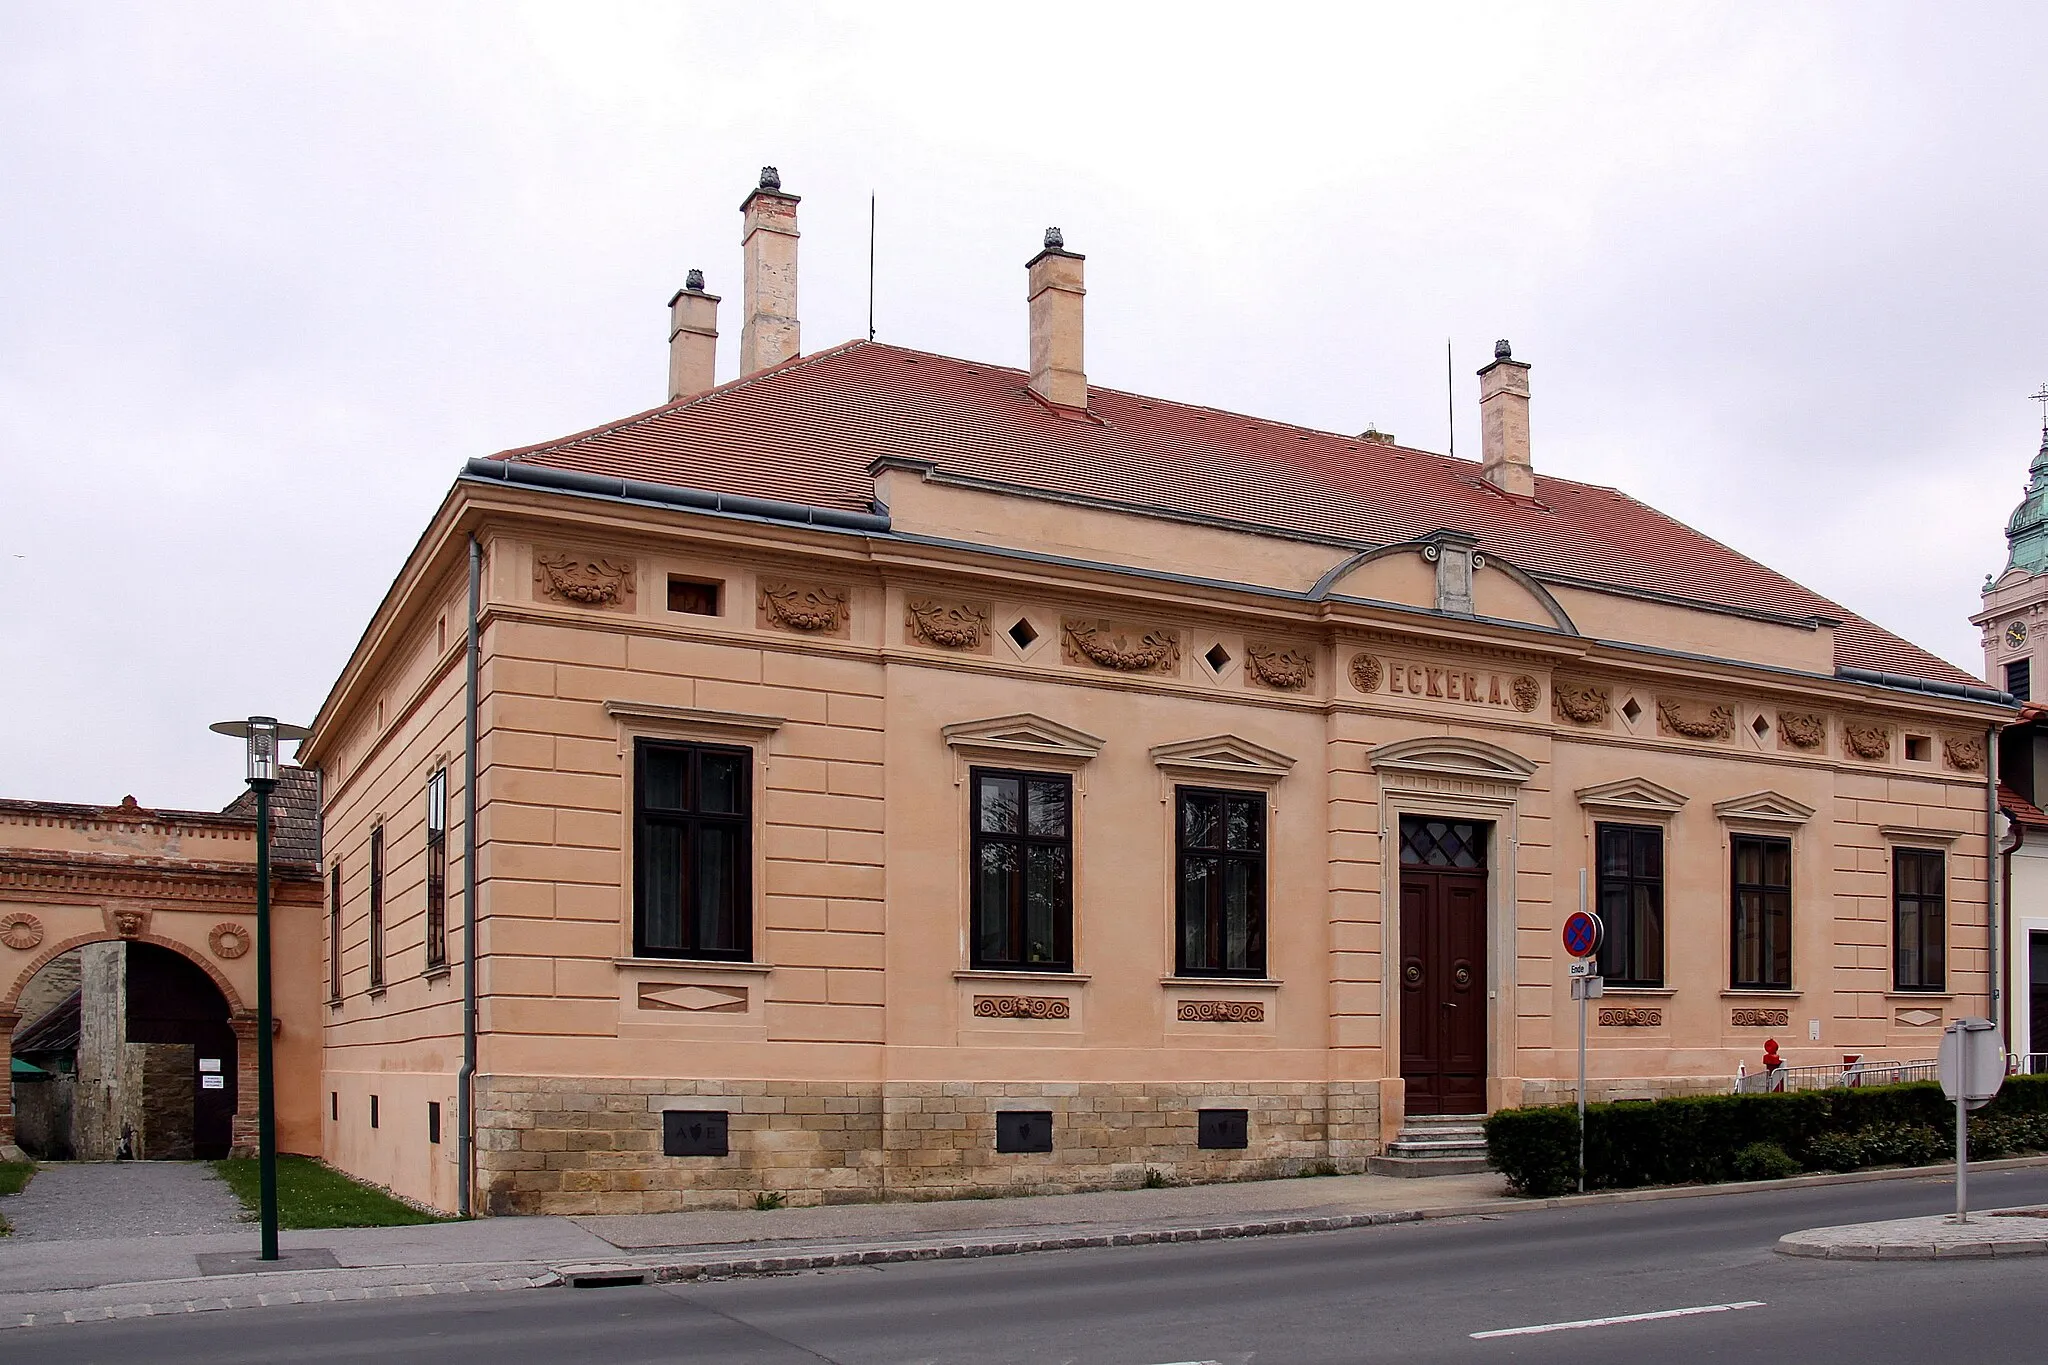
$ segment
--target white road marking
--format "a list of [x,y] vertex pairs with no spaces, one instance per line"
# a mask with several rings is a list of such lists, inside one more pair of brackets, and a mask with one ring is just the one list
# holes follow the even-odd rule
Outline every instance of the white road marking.
[[1736,1311],[1766,1306],[1763,1301],[1741,1301],[1736,1302],[1635,1314],[1553,1323],[1471,1333],[1472,1340],[1539,1334]]

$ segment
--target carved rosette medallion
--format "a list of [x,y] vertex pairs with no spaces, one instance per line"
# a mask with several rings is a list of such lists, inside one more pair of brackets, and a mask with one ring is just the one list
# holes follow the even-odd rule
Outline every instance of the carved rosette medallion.
[[912,598],[906,602],[906,626],[911,639],[942,649],[963,650],[979,650],[988,639],[989,610],[985,605]]
[[1843,724],[1844,745],[1853,756],[1870,761],[1883,761],[1889,756],[1890,732],[1884,725],[1865,724],[1846,720]]
[[1598,1024],[1607,1027],[1663,1027],[1663,1012],[1661,1008],[1638,1008],[1601,1008],[1598,1012]]
[[1787,745],[1795,749],[1811,751],[1823,746],[1826,736],[1825,720],[1818,714],[1778,711],[1777,719],[1780,738]]
[[1183,1022],[1259,1023],[1265,1020],[1264,1002],[1227,1000],[1180,1000],[1177,1006],[1176,1020]]
[[1977,772],[1982,770],[1985,762],[1985,744],[1979,736],[1952,736],[1944,739],[1943,748],[1946,763],[1953,770],[1964,772]]
[[1012,995],[974,997],[972,1008],[973,1015],[978,1018],[1063,1020],[1071,1018],[1071,1003],[1068,998]]
[[1663,732],[1702,741],[1725,740],[1733,736],[1734,725],[1733,706],[1723,703],[1690,702],[1677,699],[1659,699],[1658,706],[1660,728]]
[[1063,658],[1068,662],[1087,662],[1119,672],[1169,674],[1178,673],[1180,659],[1179,632],[1170,628],[1157,628],[1143,632],[1121,629],[1106,622],[1065,619],[1063,623]]
[[224,922],[213,927],[209,934],[209,946],[214,955],[225,960],[233,960],[244,956],[252,945],[252,937],[249,930],[236,923]]
[[1246,671],[1255,682],[1277,690],[1302,690],[1312,683],[1315,671],[1313,657],[1307,650],[1246,642]]
[[1784,1028],[1789,1026],[1789,1008],[1733,1008],[1730,1015],[1730,1025],[1736,1027],[1761,1027]]
[[1348,667],[1349,678],[1353,686],[1362,693],[1372,693],[1378,690],[1383,680],[1383,668],[1378,658],[1368,653],[1360,653],[1353,656]]
[[1558,717],[1581,725],[1606,724],[1609,719],[1611,707],[1610,689],[1604,685],[1566,680],[1556,680],[1552,687],[1554,710]]
[[764,582],[759,589],[760,623],[768,627],[812,634],[838,634],[846,628],[850,615],[850,593],[843,587]]
[[537,550],[534,557],[534,579],[537,595],[589,607],[630,606],[636,591],[634,562],[630,559],[589,555],[576,552]]
[[1517,710],[1527,713],[1535,710],[1540,701],[1541,689],[1537,679],[1530,675],[1524,674],[1516,676],[1512,683],[1511,690],[1513,703]]
[[40,945],[44,937],[44,928],[39,918],[29,912],[12,912],[0,918],[0,943],[4,943],[8,948],[19,951],[29,951]]

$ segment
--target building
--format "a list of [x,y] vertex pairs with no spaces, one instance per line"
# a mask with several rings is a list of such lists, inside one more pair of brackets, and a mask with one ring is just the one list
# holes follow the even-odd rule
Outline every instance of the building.
[[1982,629],[1986,679],[2025,702],[2017,723],[2001,732],[1998,754],[2000,808],[2008,819],[2003,878],[2008,906],[1998,963],[2000,1008],[1992,1013],[2023,1069],[2048,1072],[2048,820],[2038,804],[2048,796],[2048,735],[2042,731],[2048,708],[2030,700],[2048,625],[2041,617],[2048,606],[2048,422],[2044,422],[2042,446],[2029,467],[2029,482],[2005,529],[2010,551],[2003,571],[1985,578],[1982,610],[1970,619]]
[[465,465],[321,709],[300,760],[323,772],[328,934],[324,1152],[341,1167],[443,1207],[499,1212],[653,1211],[783,1194],[793,1202],[915,1197],[1360,1169],[1422,1119],[1569,1097],[1578,1041],[1558,929],[1583,894],[1609,921],[1590,1049],[1598,1096],[1718,1090],[1773,1037],[1792,1063],[1933,1054],[1944,1021],[1990,1000],[1989,741],[2012,711],[2002,693],[1622,493],[1544,476],[1530,433],[1530,367],[1503,341],[1482,374],[1483,462],[1098,387],[1083,365],[1084,260],[1051,231],[1027,265],[1028,371],[866,342],[800,351],[796,200],[769,171],[745,201],[741,377],[713,382],[719,302],[696,271],[671,301],[670,402],[603,427]]
[[[255,814],[246,793],[220,813],[142,808],[132,796],[113,806],[0,800],[0,1047],[14,1064],[10,1100],[0,1112],[0,1149],[23,1147],[34,1156],[91,1159],[216,1157],[252,1154],[256,1140]],[[320,1152],[321,1008],[317,986],[322,948],[317,774],[285,766],[273,808],[273,942],[278,1132],[283,1151]]]

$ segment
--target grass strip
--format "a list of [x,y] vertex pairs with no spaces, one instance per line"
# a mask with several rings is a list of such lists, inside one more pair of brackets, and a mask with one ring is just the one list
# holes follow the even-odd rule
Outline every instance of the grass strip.
[[[413,1226],[453,1220],[417,1209],[373,1187],[360,1183],[315,1159],[303,1156],[279,1155],[278,1160],[279,1227],[289,1229]],[[253,1216],[259,1209],[259,1162],[253,1158],[237,1158],[214,1162],[213,1167]]]
[[[0,1161],[0,1196],[15,1195],[23,1190],[37,1169],[34,1162],[26,1161],[16,1162]],[[4,1216],[0,1216],[0,1237],[11,1235],[11,1226]]]

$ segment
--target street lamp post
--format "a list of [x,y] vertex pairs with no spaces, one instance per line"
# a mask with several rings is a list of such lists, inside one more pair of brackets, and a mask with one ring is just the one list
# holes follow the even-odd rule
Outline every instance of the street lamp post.
[[272,1036],[269,827],[270,796],[277,783],[277,744],[282,739],[305,739],[311,732],[301,727],[282,724],[273,717],[255,715],[244,720],[222,721],[208,727],[215,732],[246,739],[247,781],[256,798],[257,906],[256,935],[259,1163],[261,1248],[260,1260],[279,1260]]

